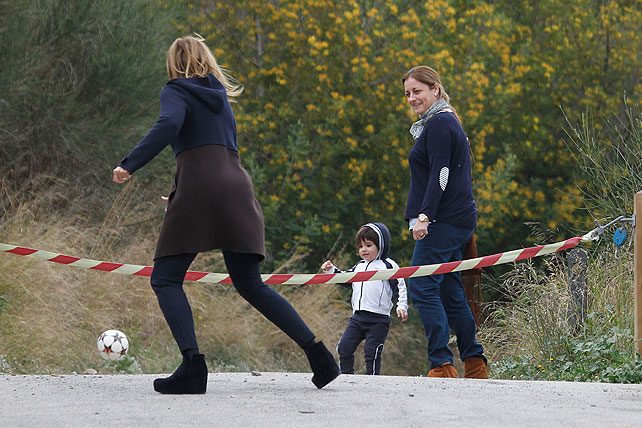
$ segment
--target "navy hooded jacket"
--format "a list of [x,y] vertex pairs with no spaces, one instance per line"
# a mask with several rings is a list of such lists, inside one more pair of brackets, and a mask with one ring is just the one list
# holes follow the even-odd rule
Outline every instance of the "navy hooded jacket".
[[170,144],[176,156],[185,150],[208,144],[222,145],[234,151],[238,151],[236,140],[236,123],[224,87],[211,72],[207,77],[179,78],[170,80],[160,93],[160,116],[156,123],[134,149],[118,164],[131,174],[145,165]]

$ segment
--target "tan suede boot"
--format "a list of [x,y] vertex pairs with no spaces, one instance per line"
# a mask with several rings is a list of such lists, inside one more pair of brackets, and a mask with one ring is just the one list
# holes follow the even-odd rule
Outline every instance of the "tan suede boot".
[[465,371],[464,376],[465,378],[488,379],[487,369],[487,365],[485,361],[481,358],[471,357],[464,360]]
[[447,362],[440,365],[429,371],[427,377],[450,378],[458,378],[458,373],[456,369],[452,364]]

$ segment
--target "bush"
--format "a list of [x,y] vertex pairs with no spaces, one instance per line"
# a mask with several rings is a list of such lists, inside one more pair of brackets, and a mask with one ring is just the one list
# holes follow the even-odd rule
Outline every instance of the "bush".
[[[505,277],[505,303],[495,304],[488,327],[484,332],[492,355],[492,375],[499,378],[598,381],[628,383],[642,381],[642,361],[634,351],[633,330],[633,255],[620,248],[621,256],[616,258],[613,244],[606,234],[589,255],[586,311],[589,315],[579,326],[573,323],[573,299],[568,289],[565,263],[559,254],[538,268],[533,261],[517,265]],[[596,130],[587,114],[581,124],[568,130],[569,144],[583,174],[578,178],[589,211],[596,217],[611,217],[632,212],[633,194],[642,188],[642,168],[639,161],[639,154],[642,150],[642,116],[626,104],[624,116],[605,119],[603,130]]]
[[594,217],[610,217],[633,212],[633,193],[642,190],[642,163],[639,158],[642,151],[642,113],[634,106],[630,106],[625,96],[623,114],[604,118],[602,127],[596,127],[590,114],[582,115],[581,123],[573,124],[567,119],[567,144],[581,172],[579,179],[582,194],[586,207]]
[[497,378],[543,380],[594,381],[629,383],[642,381],[642,362],[634,351],[633,330],[633,307],[630,297],[632,290],[632,259],[629,254],[624,260],[615,258],[609,253],[595,254],[589,265],[589,278],[587,298],[588,315],[579,327],[572,320],[572,298],[567,288],[563,263],[549,264],[546,269],[536,269],[530,264],[518,265],[507,279],[511,293],[511,303],[501,304],[492,314],[489,324],[482,332],[490,353],[492,376]]
[[[493,378],[529,380],[584,381],[593,381],[623,383],[642,383],[642,362],[633,351],[632,331],[615,326],[606,329],[602,334],[586,333],[579,337],[569,337],[568,341],[563,344],[571,352],[559,352],[560,342],[549,343],[550,357],[546,358],[543,353],[509,356],[491,365]],[[598,316],[594,312],[591,316]],[[558,348],[558,352],[552,351]]]
[[0,56],[5,59],[0,70],[0,168],[0,222],[20,203],[40,197],[47,197],[48,210],[59,213],[70,206],[69,200],[76,201],[75,211],[83,210],[86,215],[105,214],[104,198],[115,195],[115,186],[108,186],[111,170],[154,122],[158,115],[158,94],[166,78],[164,67],[164,53],[176,32],[172,19],[179,11],[175,8],[152,7],[143,0],[121,1],[57,0],[49,1],[27,0],[2,4],[10,9],[11,20],[3,21],[3,42],[0,46]]

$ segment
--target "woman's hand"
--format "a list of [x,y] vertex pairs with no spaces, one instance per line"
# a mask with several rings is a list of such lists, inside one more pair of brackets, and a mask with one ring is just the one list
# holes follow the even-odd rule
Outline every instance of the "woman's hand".
[[408,318],[408,314],[406,310],[402,309],[397,309],[397,314],[400,319],[401,317],[401,321],[403,322],[406,322]]
[[123,168],[119,166],[113,170],[113,181],[117,183],[121,184],[128,180],[131,176],[131,175],[128,171]]
[[427,234],[428,222],[417,221],[414,226],[412,231],[413,237],[413,239],[418,240],[422,240]]

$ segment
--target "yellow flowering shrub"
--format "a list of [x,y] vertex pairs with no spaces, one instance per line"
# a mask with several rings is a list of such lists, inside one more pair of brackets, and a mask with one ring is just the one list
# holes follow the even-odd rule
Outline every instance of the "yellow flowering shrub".
[[639,3],[622,0],[596,6],[587,0],[565,3],[549,0],[530,2],[464,0],[407,1],[305,0],[215,2],[190,0],[188,28],[205,37],[220,61],[246,88],[234,108],[239,127],[238,140],[265,214],[269,268],[295,252],[308,253],[308,269],[315,269],[339,237],[349,243],[360,224],[370,221],[384,221],[392,231],[394,256],[407,264],[413,247],[403,218],[409,180],[407,156],[413,141],[407,130],[415,119],[406,104],[400,77],[410,67],[426,63],[437,70],[468,135],[474,157],[474,191],[479,210],[478,245],[480,254],[510,250],[529,242],[528,222],[538,222],[553,228],[582,224],[579,195],[573,179],[576,164],[562,140],[564,123],[560,105],[574,121],[587,109],[598,115],[618,109],[623,92],[636,104],[642,95],[638,63],[641,46],[642,11]]

